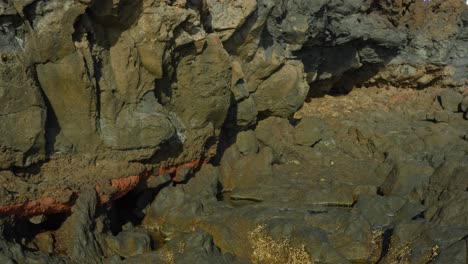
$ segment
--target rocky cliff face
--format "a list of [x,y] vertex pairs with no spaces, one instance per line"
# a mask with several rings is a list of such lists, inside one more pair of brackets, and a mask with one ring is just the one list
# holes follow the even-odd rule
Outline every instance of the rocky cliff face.
[[[73,246],[58,246],[49,253],[62,253],[76,261],[114,255],[104,250],[99,238],[89,237],[95,230],[88,222],[100,217],[93,212],[132,191],[148,200],[163,186],[158,181],[185,184],[199,169],[210,179],[200,184],[212,187],[199,191],[215,200],[220,186],[223,191],[232,193],[234,200],[271,200],[271,192],[295,201],[276,188],[284,184],[268,177],[272,174],[294,173],[288,168],[272,169],[272,164],[291,164],[299,156],[309,161],[310,167],[315,167],[317,158],[304,153],[319,142],[329,142],[321,136],[327,131],[333,134],[349,125],[326,124],[331,117],[324,114],[298,123],[308,108],[303,106],[305,101],[326,95],[347,94],[354,88],[391,87],[421,89],[444,86],[455,94],[429,94],[442,104],[435,115],[423,113],[423,119],[433,122],[447,122],[457,111],[461,121],[453,130],[464,131],[463,113],[466,109],[466,89],[468,74],[468,9],[462,0],[431,1],[401,0],[306,1],[302,0],[51,0],[2,0],[0,4],[0,179],[0,214],[13,218],[73,212],[73,217],[67,220],[52,240],[66,237],[65,232],[75,232]],[[356,136],[361,143],[364,138],[376,159],[372,166],[387,172],[381,181],[365,177],[338,183],[354,187],[333,187],[331,193],[351,193],[347,198],[334,198],[338,204],[354,207],[353,197],[359,193],[381,192],[405,197],[415,188],[414,181],[398,188],[401,175],[415,171],[425,182],[442,163],[401,165],[399,161],[386,167],[387,145],[402,143],[389,135],[390,141],[377,143],[375,136],[356,129]],[[235,213],[218,213],[206,220],[193,220],[193,208],[180,207],[189,215],[170,216],[164,210],[181,206],[164,200],[175,196],[165,189],[146,212],[145,226],[160,228],[162,218],[171,220],[176,227],[180,218],[201,223],[205,231],[178,238],[182,241],[203,241],[211,261],[231,261],[230,257],[221,254],[207,233],[213,235],[218,244],[230,239],[238,242],[237,248],[222,244],[222,250],[246,260],[240,240],[265,240],[263,226],[244,238],[226,238],[225,230],[211,223]],[[340,259],[381,261],[386,256],[367,251],[356,257],[352,252],[333,253]],[[466,134],[451,131],[460,141],[446,143],[466,146]],[[338,148],[353,157],[365,155],[354,147]],[[104,238],[110,248],[122,248],[119,238]],[[381,196],[371,196],[357,203],[366,208]],[[192,190],[177,201],[197,199],[199,194]],[[264,181],[265,185],[255,194],[247,188]],[[170,258],[171,250],[165,249],[153,258]],[[147,239],[145,234],[128,232],[119,235]],[[424,160],[417,149],[410,153],[411,159]],[[326,111],[341,113],[346,105],[339,105]],[[441,150],[436,147],[427,147],[426,156]],[[461,147],[460,156],[466,166],[466,148]],[[325,150],[319,155],[333,156],[336,150]],[[21,262],[18,255],[9,249],[8,256]],[[327,197],[335,197],[321,189],[315,191]],[[320,237],[319,231],[306,229],[314,236]],[[269,208],[263,215],[270,217],[275,215]],[[260,248],[253,259],[262,260]],[[380,203],[401,203],[402,207],[405,202],[389,200]],[[434,111],[428,106],[417,113]],[[434,200],[433,210],[442,210]],[[250,212],[246,212],[244,222],[249,222]],[[305,253],[300,250],[295,253],[299,259]],[[370,107],[361,114],[371,116]],[[418,120],[414,114],[406,122]],[[87,240],[97,244],[83,246]],[[421,193],[416,200],[425,201]],[[371,127],[372,132],[383,128]],[[12,248],[8,243],[1,248]],[[158,198],[162,208],[157,208]]]

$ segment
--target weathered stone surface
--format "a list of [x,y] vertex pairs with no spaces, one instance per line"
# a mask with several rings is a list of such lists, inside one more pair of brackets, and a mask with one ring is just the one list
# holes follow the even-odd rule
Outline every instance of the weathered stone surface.
[[467,251],[466,240],[461,240],[442,252],[433,262],[434,264],[445,263],[452,263],[456,264],[460,263],[466,263],[467,255]]
[[420,197],[425,187],[428,185],[430,176],[432,175],[434,171],[433,168],[426,164],[419,164],[416,162],[401,162],[396,165],[389,174],[386,179],[382,186],[381,185],[383,193],[388,194],[393,194],[402,196],[412,194],[413,197]]
[[53,253],[54,247],[54,237],[49,233],[42,233],[35,237],[35,241],[34,241],[40,251],[50,254]]
[[102,252],[95,235],[95,224],[96,212],[98,204],[98,195],[95,190],[90,190],[84,192],[81,194],[72,210],[74,215],[67,220],[60,229],[57,237],[63,242],[61,250],[65,250],[73,261],[81,262],[93,260],[97,261],[102,254]]
[[300,122],[294,129],[294,142],[299,145],[308,146],[312,146],[317,143],[322,139],[323,127],[323,123],[321,120],[312,118],[303,118]]
[[257,89],[252,95],[259,112],[268,115],[283,117],[288,117],[301,107],[309,90],[309,86],[304,79],[304,74],[301,68],[301,63],[294,63],[290,64],[287,64],[259,85]]
[[106,244],[114,254],[124,257],[131,257],[136,255],[140,255],[151,251],[151,241],[149,235],[143,230],[130,230],[121,232],[116,236],[109,236],[105,238]]
[[468,96],[464,96],[464,97],[460,105],[460,107],[463,112],[467,112],[468,110]]
[[346,210],[334,209],[324,211],[323,213],[311,213],[306,215],[305,220],[310,225],[321,228],[327,232],[329,239],[332,244],[346,259],[356,261],[370,260],[375,258],[375,253],[378,249],[373,240],[372,227],[366,220],[366,219],[358,214],[352,213]]
[[460,105],[463,99],[462,95],[455,91],[449,89],[442,91],[438,98],[442,107],[446,110],[453,112],[458,112],[460,109]]
[[207,0],[206,3],[209,14],[210,27],[219,35],[222,41],[228,40],[234,33],[237,29],[241,28],[250,15],[256,10],[257,6],[257,2],[254,0],[249,0],[245,1],[240,0],[232,1],[221,1]]
[[237,103],[235,107],[236,112],[235,113],[236,120],[236,124],[241,127],[255,124],[257,121],[258,110],[257,110],[255,102],[253,98],[251,97],[250,97]]
[[223,48],[222,44],[218,37],[213,35],[208,37],[203,50],[199,56],[192,55],[182,58],[178,65],[177,70],[178,89],[175,92],[174,104],[177,112],[180,116],[186,127],[194,129],[205,127],[210,123],[216,128],[220,128],[226,117],[230,99],[231,67],[229,60],[229,56]]
[[90,1],[83,1],[77,2],[70,0],[60,1],[62,0],[55,0],[51,1],[28,1],[27,6],[19,1],[12,1],[21,3],[23,7],[16,10],[23,10],[25,17],[30,24],[32,32],[30,41],[32,43],[27,43],[33,53],[30,56],[42,62],[59,60],[67,56],[75,51],[75,47],[72,37],[76,20],[85,10]]
[[257,153],[259,149],[259,145],[255,134],[253,130],[249,130],[247,131],[243,131],[238,133],[236,139],[236,144],[238,149],[242,154],[247,155],[253,153]]
[[37,65],[37,71],[39,82],[47,99],[50,103],[53,112],[56,117],[57,121],[56,127],[50,129],[57,129],[55,139],[51,139],[54,144],[53,148],[58,151],[75,150],[79,152],[89,153],[94,151],[98,148],[99,140],[96,124],[96,99],[96,88],[94,87],[85,67],[85,61],[79,52],[74,52],[59,61]]
[[[221,181],[224,191],[230,191],[236,188],[251,187],[255,182],[260,182],[266,178],[271,177],[272,172],[272,168],[271,166],[274,159],[273,152],[269,147],[261,148],[258,153],[253,153],[246,156],[242,156],[235,160],[231,160],[229,155],[222,159],[221,164]],[[238,151],[236,149],[232,151]]]
[[162,248],[157,251],[129,258],[121,263],[153,263],[157,262],[168,263],[193,263],[194,260],[197,263],[237,263],[232,255],[228,254],[222,254],[220,250],[214,242],[212,237],[206,232],[202,230],[195,230],[195,231],[177,236]]
[[363,195],[359,197],[355,207],[361,211],[361,215],[368,220],[369,223],[374,227],[383,227],[388,226],[392,222],[393,218],[406,201],[402,198],[395,196],[386,197],[376,196],[371,196]]
[[293,143],[293,128],[291,124],[285,119],[275,117],[271,117],[266,119],[259,122],[255,131],[258,141],[263,144],[273,149],[277,158],[286,153],[289,145]]
[[243,27],[238,28],[234,34],[226,43],[226,49],[232,54],[237,55],[242,58],[245,59],[251,58],[255,53],[262,49],[258,49],[261,42],[261,36],[265,27],[268,17],[271,13],[271,11],[275,4],[276,4],[274,0],[257,0],[257,8],[253,15],[246,21]]
[[365,1],[247,0],[243,1],[187,0],[168,1],[140,0],[75,1],[69,0],[0,0],[0,215],[0,263],[133,263],[137,262],[204,263],[401,263],[462,262],[466,257],[467,196],[466,186],[468,142],[466,109],[468,10],[461,0],[431,1]]
[[1,236],[0,245],[1,252],[0,255],[0,260],[5,263],[16,263],[20,262],[27,263],[56,263],[65,262],[64,258],[56,257],[58,258],[52,257],[48,254],[40,251],[32,252],[26,249],[17,243],[6,241],[5,236],[9,230],[7,229],[13,228],[14,224],[4,221],[7,219],[2,219],[0,225],[0,238]]
[[247,90],[251,93],[255,92],[260,84],[277,71],[283,66],[286,61],[286,52],[281,46],[274,42],[271,46],[264,49],[257,49],[252,58],[248,63],[244,63],[243,68],[246,85]]
[[10,59],[6,62],[1,62],[0,67],[0,131],[1,135],[0,140],[0,169],[6,169],[12,166],[28,166],[45,158],[45,128],[46,114],[45,105],[40,93],[39,89],[25,67],[25,65],[15,59]]
[[[185,220],[195,217],[206,214],[210,209],[210,204],[215,203],[218,184],[219,173],[218,168],[215,168],[210,165],[204,165],[196,177],[189,181],[187,185],[170,186],[163,189],[152,203],[146,209],[146,216],[143,222],[145,226],[154,228],[164,226],[168,229],[173,232],[170,227],[173,226],[191,224]],[[172,208],[182,208],[178,211],[173,211]]]

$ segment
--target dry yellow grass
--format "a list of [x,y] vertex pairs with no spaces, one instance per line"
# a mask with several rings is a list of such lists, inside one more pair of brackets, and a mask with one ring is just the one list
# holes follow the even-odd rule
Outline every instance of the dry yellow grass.
[[253,250],[251,256],[252,262],[258,264],[277,264],[300,264],[313,263],[305,248],[304,244],[298,247],[293,246],[289,238],[284,238],[279,241],[274,240],[270,235],[265,232],[265,225],[259,225],[247,235]]
[[161,250],[160,254],[160,258],[162,262],[162,263],[167,264],[175,264],[175,256],[173,252],[168,249],[165,248]]

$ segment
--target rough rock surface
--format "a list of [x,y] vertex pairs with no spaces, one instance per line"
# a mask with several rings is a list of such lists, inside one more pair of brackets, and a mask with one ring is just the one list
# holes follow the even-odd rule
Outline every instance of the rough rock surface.
[[468,8],[462,0],[354,0],[350,1],[264,0],[0,0],[0,217],[0,263],[157,263],[466,263],[468,226]]

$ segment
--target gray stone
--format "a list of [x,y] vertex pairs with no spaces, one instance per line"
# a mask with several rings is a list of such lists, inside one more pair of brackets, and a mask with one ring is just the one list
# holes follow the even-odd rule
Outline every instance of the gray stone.
[[301,62],[297,62],[288,64],[287,64],[264,81],[258,86],[258,88],[252,95],[257,107],[258,112],[281,117],[289,117],[298,109],[302,106],[309,90],[309,87],[305,80],[305,75],[303,70],[303,66]]
[[365,217],[374,228],[380,228],[388,226],[392,222],[398,211],[405,203],[405,200],[399,197],[393,196],[388,197],[376,196],[360,195],[356,204],[355,208],[359,209],[360,213]]
[[222,254],[219,248],[215,244],[212,236],[206,232],[201,230],[196,230],[190,233],[180,234],[166,244],[162,248],[152,252],[125,259],[122,263],[184,263],[182,264],[197,263],[207,264],[214,263],[220,263],[224,264],[231,263],[236,263],[235,258],[229,254]]
[[[393,230],[389,247],[389,250],[395,254],[388,254],[384,257],[383,261],[390,261],[395,260],[399,257],[397,252],[401,252],[403,250],[413,247],[412,243],[416,242],[415,239],[420,236],[426,226],[425,222],[419,220],[417,221],[409,221],[401,223],[395,226],[394,230]],[[406,252],[403,257],[406,259],[410,258]]]
[[464,193],[450,193],[454,197],[448,201],[441,207],[439,209],[436,216],[432,220],[442,225],[455,226],[463,226],[468,220],[468,196]]
[[363,216],[349,211],[337,208],[329,208],[322,211],[313,212],[313,210],[309,210],[305,217],[306,223],[315,227],[319,227],[327,232],[331,245],[349,261],[360,261],[373,259],[372,253],[376,246],[372,244],[372,230],[371,226]]
[[468,234],[468,228],[462,226],[458,227],[434,225],[432,228],[428,228],[425,232],[438,246],[442,250],[448,248],[453,245],[459,241],[463,240]]
[[222,185],[225,184],[227,185],[222,187],[228,190],[232,188],[231,178],[234,173],[235,173],[236,169],[236,164],[238,161],[242,156],[242,155],[238,149],[237,145],[234,144],[225,150],[221,159],[220,164],[220,181]]
[[160,187],[165,184],[166,184],[171,181],[172,178],[171,178],[170,174],[166,173],[164,173],[164,174],[153,177],[150,177],[146,182],[146,187],[149,188],[156,188]]
[[260,41],[260,37],[264,31],[266,21],[268,17],[271,13],[271,9],[276,5],[275,0],[261,0],[257,2],[257,8],[253,16],[250,16],[245,23],[244,26],[237,29],[232,36],[225,44],[226,50],[228,50],[231,54],[236,55],[243,59],[247,59],[252,57],[259,49]]
[[[25,15],[35,19],[30,22],[34,32],[32,42],[34,52],[31,57],[35,58],[41,62],[51,61],[55,61],[67,56],[75,51],[75,47],[71,37],[75,30],[74,25],[78,17],[86,10],[87,6],[90,2],[86,1],[77,2],[70,0],[60,1],[62,0],[51,0],[53,1],[31,3],[28,7],[29,12]],[[15,1],[17,5],[26,5],[25,1]],[[18,6],[17,6],[17,10],[24,10]]]
[[11,258],[2,254],[0,254],[0,260],[2,263],[9,264],[15,264],[15,261]]
[[421,203],[415,202],[408,202],[400,208],[396,214],[393,220],[396,222],[399,221],[403,221],[412,219],[415,217],[417,217],[423,213],[427,208],[423,205]]
[[31,223],[36,224],[40,224],[44,222],[46,219],[47,221],[47,216],[43,215],[38,215],[33,217],[32,216],[29,220]]
[[54,148],[60,148],[66,139],[71,145],[73,149],[79,152],[92,152],[96,150],[99,144],[100,140],[97,133],[96,120],[96,88],[92,86],[92,81],[87,73],[85,63],[82,57],[78,52],[74,52],[55,63],[51,62],[36,66],[39,81],[44,93],[48,100],[57,119],[59,129],[59,133],[56,137]]
[[192,55],[182,58],[178,65],[177,70],[178,89],[173,93],[175,94],[173,102],[177,112],[186,127],[194,129],[206,127],[210,123],[216,128],[221,128],[227,115],[230,100],[231,65],[228,54],[223,48],[222,44],[218,37],[212,35],[207,38],[205,47],[200,55],[196,56]]
[[447,110],[442,110],[444,111],[438,111],[434,113],[434,120],[437,122],[441,122],[448,123],[450,121],[452,112]]
[[454,112],[458,112],[460,109],[460,103],[462,102],[463,98],[461,94],[455,91],[450,89],[446,89],[439,94],[438,98],[440,103],[443,108],[449,111]]
[[461,103],[460,107],[463,112],[468,112],[468,96],[464,96],[464,97]]
[[233,92],[234,98],[235,100],[240,101],[248,97],[249,97],[249,93],[245,85],[243,80],[240,80],[234,84],[233,85],[231,88],[232,94]]
[[279,158],[286,153],[294,141],[293,137],[294,129],[287,119],[275,117],[270,117],[266,119],[259,122],[255,130],[257,138],[260,143],[273,149],[276,158]]
[[324,128],[324,124],[321,120],[317,118],[313,118],[305,117],[300,122],[294,129],[294,142],[299,145],[306,146],[312,146],[317,143],[322,139],[322,135]]
[[4,241],[0,241],[0,245],[1,251],[0,256],[0,260],[3,263],[42,263],[67,263],[67,262],[71,263],[70,259],[63,257],[53,257],[46,253],[40,251],[32,252],[25,250],[23,246],[17,243],[8,242]]
[[[313,262],[320,260],[325,262],[338,259],[338,263],[343,263],[344,259],[340,259],[340,254],[332,248],[328,246],[329,239],[327,233],[322,229],[312,226],[306,225],[296,220],[279,217],[268,220],[263,226],[257,227],[254,231],[250,233],[249,240],[254,243],[261,243],[262,236],[271,242],[277,244],[282,244],[284,248],[278,248],[274,246],[270,247],[271,253],[279,262],[286,263],[291,259],[295,257],[304,263],[308,261]],[[254,250],[261,254],[260,249],[267,250],[269,248],[262,248],[263,245],[254,245]],[[263,256],[265,262],[269,262],[268,256]],[[306,249],[301,251],[301,245]],[[261,256],[258,260],[263,260]],[[270,261],[274,261],[272,258]]]
[[249,62],[244,65],[243,69],[245,77],[244,77],[247,90],[251,93],[256,92],[260,84],[282,68],[286,60],[285,61],[286,52],[280,45],[273,41],[272,46],[262,49],[258,49],[251,60],[249,58]]
[[[166,229],[172,229],[172,226],[178,226],[182,227],[191,223],[186,220],[191,219],[205,214],[211,211],[213,206],[217,201],[219,178],[219,169],[207,164],[202,167],[195,177],[191,178],[186,184],[181,184],[174,186],[168,186],[160,191],[153,202],[145,209],[147,213],[143,221],[144,226],[151,228],[159,228],[164,225]],[[175,230],[169,230],[168,233],[173,233]],[[174,211],[173,208],[180,208]]]
[[140,107],[131,107],[133,106],[124,107],[114,121],[106,119],[101,119],[102,140],[106,146],[113,150],[123,150],[136,149],[142,154],[138,155],[138,159],[142,159],[151,157],[161,144],[167,141],[175,135],[175,129],[168,116],[163,113],[158,112],[156,99],[154,103],[150,109],[143,109]]
[[213,199],[218,193],[218,188],[220,173],[220,168],[214,166],[210,164],[204,164],[201,168],[196,177],[193,178],[184,189],[190,194],[195,196],[198,195],[207,199]]
[[63,238],[66,245],[66,250],[72,260],[79,262],[97,261],[102,256],[102,252],[96,237],[95,230],[96,209],[98,205],[98,195],[95,190],[86,190],[81,193],[72,209],[73,213],[71,217],[67,219],[58,232],[60,233],[59,237]]
[[448,248],[443,250],[439,254],[434,261],[433,261],[429,263],[438,264],[450,263],[457,264],[465,264],[467,260],[467,249],[466,240],[461,240]]
[[107,245],[114,254],[125,257],[129,257],[146,253],[151,251],[151,241],[150,237],[145,230],[137,229],[133,229],[120,232],[117,236],[109,236],[105,238]]
[[236,140],[236,144],[238,148],[238,149],[242,154],[247,155],[253,153],[257,153],[259,149],[259,145],[254,131],[250,130],[246,131],[242,131],[237,134]]
[[265,179],[271,177],[272,173],[272,164],[274,159],[273,152],[270,147],[264,147],[257,153],[253,153],[231,161],[227,156],[221,160],[221,178],[220,178],[224,191],[229,191],[238,188],[245,188],[254,186]]
[[256,107],[255,102],[252,98],[253,97],[249,97],[237,103],[235,116],[236,116],[237,125],[241,127],[252,125],[256,123],[257,122],[257,118],[258,112]]
[[52,254],[54,251],[54,238],[50,232],[45,232],[37,235],[34,239],[34,244],[37,245],[37,246],[39,250],[48,254]]
[[20,61],[12,60],[14,61],[0,62],[0,165],[0,169],[6,169],[11,166],[29,166],[45,158],[45,132],[46,112],[45,105],[39,90],[34,81]]
[[219,35],[221,40],[224,41],[228,40],[234,33],[234,32],[244,24],[247,19],[257,8],[257,4],[255,0],[250,0],[244,1],[238,0],[226,2],[222,2],[213,0],[208,0],[206,3],[210,16],[211,24],[212,29]]
[[428,185],[430,177],[433,174],[434,170],[432,167],[427,164],[417,162],[413,161],[414,162],[398,162],[389,174],[384,182],[381,187],[384,194],[391,194],[410,197],[413,199],[421,199],[424,188]]

